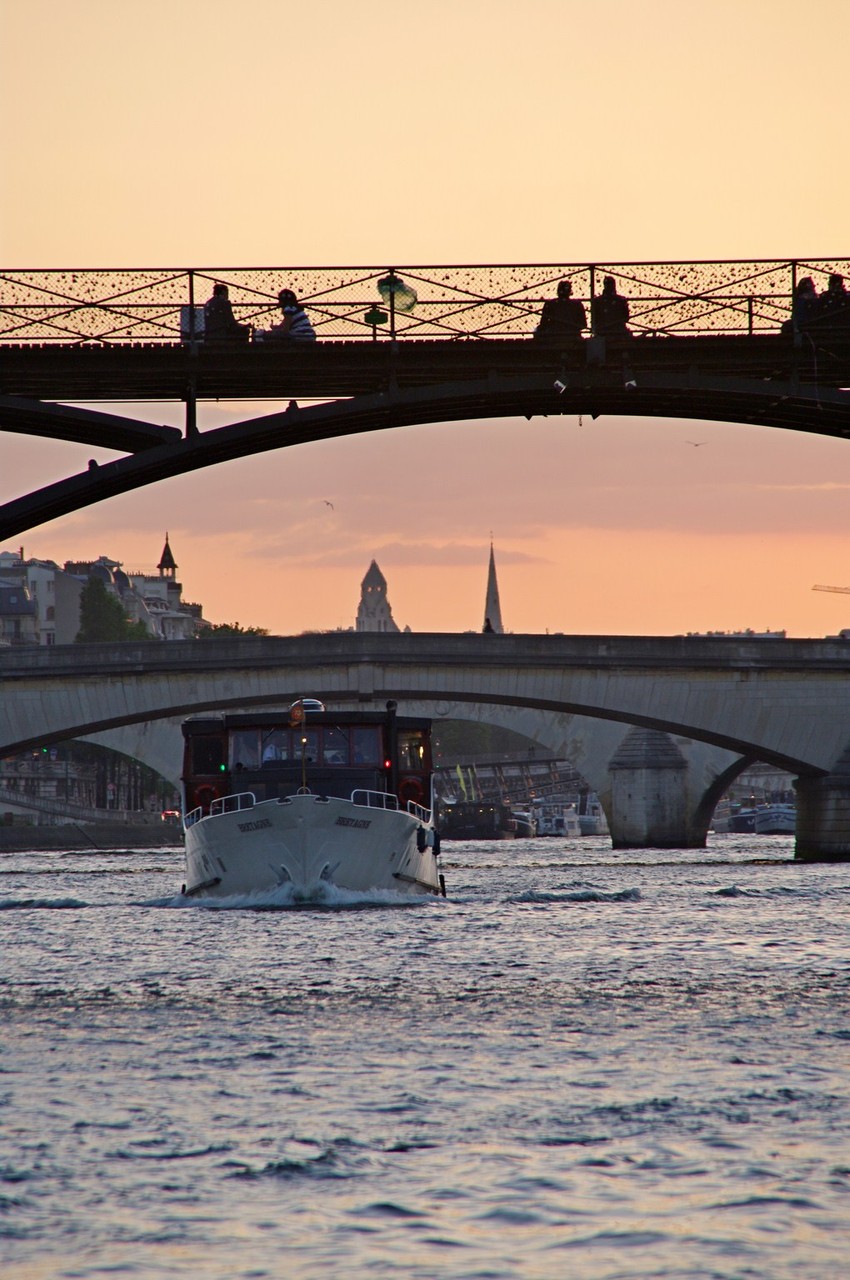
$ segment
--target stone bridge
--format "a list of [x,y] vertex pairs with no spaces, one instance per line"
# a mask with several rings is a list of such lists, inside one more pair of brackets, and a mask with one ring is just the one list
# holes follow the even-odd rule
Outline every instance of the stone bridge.
[[[402,711],[424,710],[438,719],[467,719],[509,726],[572,762],[600,794],[615,845],[697,846],[703,843],[714,804],[735,776],[754,759],[772,763],[798,776],[797,856],[806,859],[850,859],[850,646],[841,641],[732,638],[418,634],[382,635],[342,632],[286,638],[77,646],[8,651],[0,655],[0,754],[41,744],[123,730],[123,747],[174,779],[181,745],[175,721],[204,709],[286,705],[299,696],[315,696],[341,708],[397,700]],[[168,723],[167,746],[151,726]]]

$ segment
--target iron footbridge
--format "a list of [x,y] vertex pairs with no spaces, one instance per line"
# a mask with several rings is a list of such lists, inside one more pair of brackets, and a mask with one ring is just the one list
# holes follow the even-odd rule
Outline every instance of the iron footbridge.
[[[830,297],[829,280],[850,271],[850,259],[815,260],[498,266],[0,271],[0,430],[70,441],[123,455],[0,506],[0,537],[12,536],[72,511],[151,483],[248,455],[314,441],[414,424],[504,417],[629,415],[741,422],[842,437],[850,430],[850,308],[826,305],[803,321],[794,305],[802,281],[809,278],[822,299]],[[585,327],[568,338],[546,341],[535,335],[544,305],[565,281],[585,314]],[[298,346],[268,339],[283,285],[296,291],[316,331],[317,342]],[[197,405],[213,400],[277,402],[287,407],[213,430],[198,430]],[[224,341],[205,331],[203,302],[217,283],[226,285],[240,334]],[[185,404],[184,430],[91,406],[163,400]],[[629,307],[628,326],[624,332],[605,332],[598,305],[606,276]]]

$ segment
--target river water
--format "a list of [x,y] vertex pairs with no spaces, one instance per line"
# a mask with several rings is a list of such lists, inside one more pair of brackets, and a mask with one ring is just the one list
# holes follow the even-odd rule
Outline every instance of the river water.
[[624,1280],[641,1277],[827,1280],[848,1275],[850,1189],[850,866],[795,865],[790,838],[713,836],[708,850],[614,853],[603,839],[445,843],[446,901],[346,896],[298,909],[218,909],[174,899],[184,875],[179,850],[0,855],[0,1273],[15,1280],[103,1276],[234,1280],[238,1277],[359,1277]]

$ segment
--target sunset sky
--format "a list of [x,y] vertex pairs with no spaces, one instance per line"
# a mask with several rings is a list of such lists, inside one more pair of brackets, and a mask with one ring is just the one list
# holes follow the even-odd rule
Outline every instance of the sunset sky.
[[[460,0],[251,0],[144,0],[0,0],[0,268],[313,266],[849,257],[846,74],[850,11],[842,0]],[[495,541],[504,625],[510,631],[645,634],[753,627],[822,637],[850,624],[850,596],[812,592],[813,583],[850,585],[850,444],[745,426],[605,417],[493,421],[409,428],[258,456],[162,483],[29,531],[1,549],[58,560],[112,555],[130,570],[154,568],[168,530],[187,599],[203,602],[206,617],[287,632],[351,625],[369,561],[381,564],[396,621],[415,630],[478,630],[482,622],[490,535]],[[0,502],[84,468],[92,449],[9,436],[0,443]],[[262,411],[247,404],[202,407],[201,429]],[[128,413],[181,424],[179,405],[132,406]]]

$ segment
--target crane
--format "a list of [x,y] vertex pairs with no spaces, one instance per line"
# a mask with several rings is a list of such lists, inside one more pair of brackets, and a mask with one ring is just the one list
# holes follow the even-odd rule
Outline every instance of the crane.
[[812,590],[821,591],[850,594],[850,586],[813,585]]

